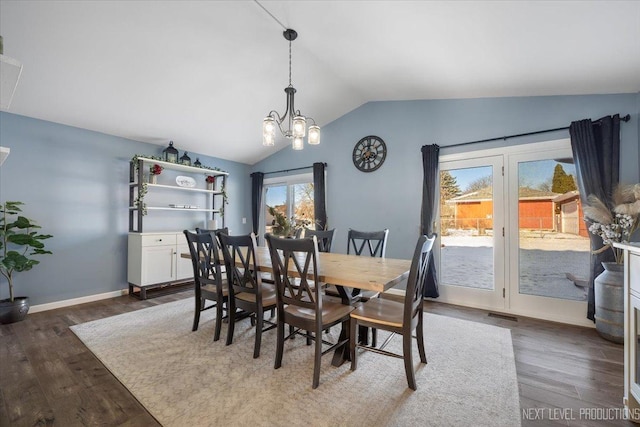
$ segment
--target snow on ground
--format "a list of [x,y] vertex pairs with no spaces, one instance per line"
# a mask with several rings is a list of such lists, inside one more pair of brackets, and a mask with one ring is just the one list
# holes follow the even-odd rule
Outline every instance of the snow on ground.
[[[589,254],[590,246],[588,238],[567,234],[548,232],[520,232],[519,266],[519,293],[576,300],[586,300],[586,289],[578,287],[566,277],[567,272],[583,280],[589,277]],[[456,235],[442,236],[441,261],[441,269],[440,274],[442,283],[485,289],[492,289],[494,281],[492,268],[493,262],[492,236],[474,236],[467,233],[456,233]]]

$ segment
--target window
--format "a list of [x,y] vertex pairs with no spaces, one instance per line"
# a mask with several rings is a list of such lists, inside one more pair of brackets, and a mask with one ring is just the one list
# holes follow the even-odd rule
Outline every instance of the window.
[[263,203],[261,221],[261,230],[266,234],[271,232],[288,234],[293,232],[295,228],[304,227],[312,228],[315,221],[314,214],[314,186],[312,173],[292,176],[265,179],[263,186]]

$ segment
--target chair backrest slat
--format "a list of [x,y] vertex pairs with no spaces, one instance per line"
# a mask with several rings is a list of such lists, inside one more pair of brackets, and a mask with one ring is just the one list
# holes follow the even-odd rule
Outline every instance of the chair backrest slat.
[[228,227],[226,227],[215,229],[205,229],[197,227],[196,226],[195,230],[197,234],[208,233],[212,235],[212,236],[216,238],[218,246],[220,246],[220,242],[218,236],[219,233],[229,234],[228,229]]
[[222,249],[230,289],[235,293],[245,292],[255,294],[257,298],[261,298],[261,275],[258,269],[258,262],[256,256],[256,240],[254,234],[235,236],[230,236],[225,233],[218,233]]
[[321,314],[317,311],[322,309],[321,288],[318,284],[317,276],[318,268],[318,244],[315,236],[309,238],[295,239],[280,238],[267,233],[266,238],[269,247],[277,290],[277,296],[279,309],[286,305],[292,305],[315,310],[321,322]]
[[194,281],[196,285],[196,292],[199,293],[200,287],[209,284],[216,284],[221,283],[222,278],[221,265],[219,258],[217,241],[210,233],[192,233],[187,230],[183,230],[188,244],[194,272]]
[[296,234],[296,238],[298,239],[302,237],[308,238],[309,237],[316,236],[318,244],[318,248],[319,252],[331,252],[332,239],[335,233],[335,228],[330,230],[314,230],[306,228],[299,228]]
[[380,257],[384,258],[386,253],[386,246],[389,230],[387,229],[380,231],[366,232],[349,229],[348,234],[348,239],[347,254],[351,254],[352,248],[356,255],[362,255],[365,248],[369,249],[364,254],[373,257]]
[[404,322],[410,322],[405,324],[411,324],[416,322],[418,313],[423,308],[423,291],[425,278],[429,265],[429,259],[436,237],[435,233],[430,239],[425,235],[420,237],[416,245],[411,265],[405,293],[405,301]]

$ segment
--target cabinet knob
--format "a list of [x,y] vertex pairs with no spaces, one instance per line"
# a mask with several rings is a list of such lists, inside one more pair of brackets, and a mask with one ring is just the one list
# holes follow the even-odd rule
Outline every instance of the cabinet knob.
[[161,239],[157,239],[157,241],[161,242],[163,240]]

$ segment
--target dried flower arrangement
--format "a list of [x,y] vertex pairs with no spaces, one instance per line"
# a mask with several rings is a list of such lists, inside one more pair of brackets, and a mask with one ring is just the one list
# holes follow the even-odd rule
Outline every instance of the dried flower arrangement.
[[592,234],[601,236],[604,247],[592,253],[601,253],[609,248],[613,251],[616,264],[623,264],[623,250],[613,247],[613,243],[620,242],[627,242],[640,225],[640,183],[634,185],[626,184],[619,184],[612,195],[612,208],[592,194],[587,197],[588,205],[584,207],[584,215],[591,223],[589,230]]

